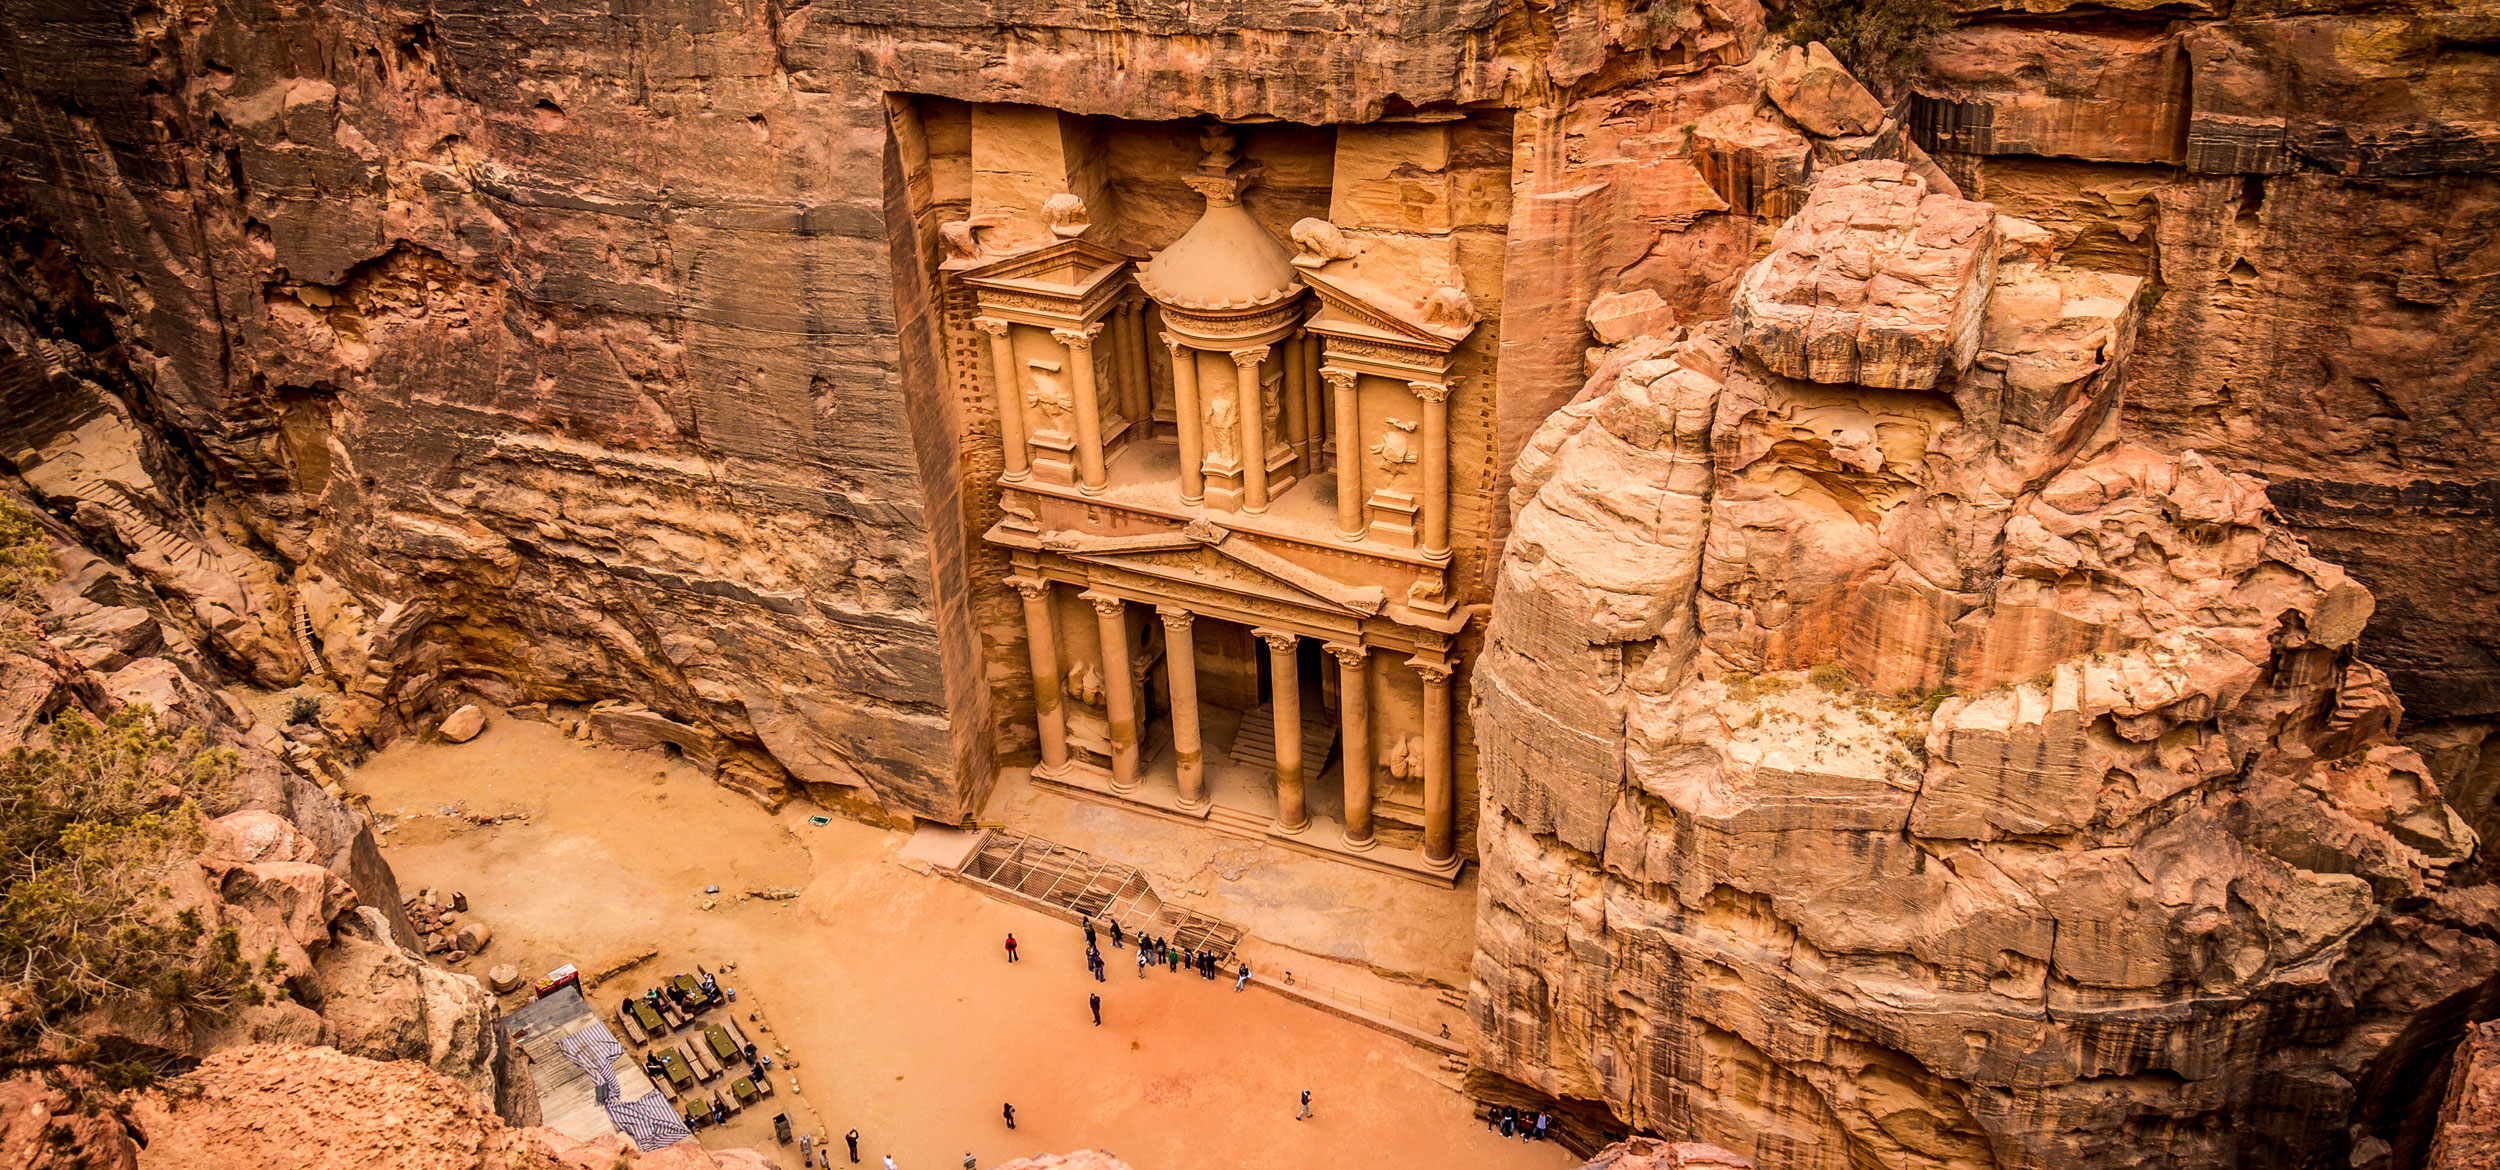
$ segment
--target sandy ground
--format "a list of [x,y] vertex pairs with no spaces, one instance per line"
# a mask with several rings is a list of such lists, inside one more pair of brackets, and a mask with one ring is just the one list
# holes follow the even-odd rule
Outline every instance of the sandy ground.
[[[1310,1167],[1347,1162],[1373,1167],[1559,1168],[1577,1164],[1556,1146],[1499,1141],[1471,1119],[1438,1056],[1263,992],[1166,972],[1138,979],[1131,951],[1110,951],[1112,979],[1099,985],[1085,973],[1077,928],[892,861],[907,836],[840,820],[813,827],[803,801],[775,816],[668,759],[569,742],[548,726],[498,717],[469,745],[406,742],[372,758],[349,783],[389,828],[383,842],[404,887],[461,889],[496,941],[463,970],[509,961],[531,974],[571,961],[592,972],[650,950],[657,956],[589,993],[598,1006],[693,963],[736,965],[725,980],[795,1059],[779,1102],[705,1135],[708,1144],[770,1147],[769,1115],[786,1107],[800,1125],[833,1135],[858,1127],[867,1166],[890,1152],[904,1170],[954,1170],[968,1151],[984,1166],[1040,1152],[1104,1147],[1144,1170]],[[480,826],[444,811],[527,814],[527,819]],[[1000,942],[1013,930],[1025,961],[1006,964]],[[1313,1092],[1314,1119],[1294,1120],[1298,1093]],[[787,901],[740,896],[777,887],[803,891]],[[1085,1001],[1103,996],[1103,1025],[1092,1025]],[[1013,1101],[1020,1128],[1007,1131],[999,1114]]]

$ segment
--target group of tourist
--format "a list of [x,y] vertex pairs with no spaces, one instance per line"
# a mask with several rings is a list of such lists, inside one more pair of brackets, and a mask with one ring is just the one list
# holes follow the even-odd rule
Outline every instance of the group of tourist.
[[[1165,966],[1176,973],[1186,968],[1209,980],[1218,979],[1226,963],[1214,950],[1191,947],[1174,948],[1169,939],[1140,933],[1135,936],[1137,974],[1142,980],[1150,967]],[[1100,935],[1089,915],[1080,922],[1086,942],[1086,959],[1088,972],[1099,982],[1106,980],[1107,964],[1099,948]],[[1115,949],[1124,948],[1128,939],[1121,925],[1115,920],[1109,924],[1110,941]],[[1235,991],[1243,990],[1250,976],[1250,968],[1244,963],[1238,965]],[[1010,933],[1006,941],[1008,961],[1017,961],[1017,943]]]
[[1496,1131],[1504,1138],[1516,1137],[1528,1141],[1550,1140],[1551,1116],[1541,1111],[1531,1115],[1524,1114],[1516,1107],[1504,1106],[1499,1109],[1487,1112],[1488,1129]]

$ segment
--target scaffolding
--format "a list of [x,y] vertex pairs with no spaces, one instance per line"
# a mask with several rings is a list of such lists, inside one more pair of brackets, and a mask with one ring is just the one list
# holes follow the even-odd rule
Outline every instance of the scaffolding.
[[993,828],[959,873],[965,878],[1023,904],[1073,919],[1091,919],[1105,925],[1116,922],[1128,934],[1144,933],[1167,939],[1172,947],[1229,956],[1234,953],[1242,932],[1227,922],[1165,903],[1155,892],[1146,876],[1136,868],[1023,834]]

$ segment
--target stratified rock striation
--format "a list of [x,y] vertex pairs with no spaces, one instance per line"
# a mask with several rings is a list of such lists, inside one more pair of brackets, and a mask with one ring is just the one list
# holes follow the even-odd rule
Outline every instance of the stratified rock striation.
[[[2443,876],[2477,845],[2414,753],[2391,738],[2398,710],[2384,678],[2353,652],[2373,609],[2370,594],[2288,534],[2255,479],[2121,441],[2119,378],[2137,328],[2139,278],[2055,263],[2041,228],[1937,192],[1899,163],[1833,167],[1740,286],[1736,315],[1638,362],[1547,422],[1514,469],[1516,520],[1476,681],[1485,858],[1475,997],[1481,1066],[1558,1098],[1599,1103],[1628,1127],[1723,1144],[1769,1168],[2328,1164],[2356,1076],[2403,1015],[2484,977],[2500,951],[2444,902]],[[1887,280],[1874,258],[1907,245],[1934,296],[1912,302],[1933,343],[1877,356],[1847,292]],[[1747,307],[1828,302],[1842,309],[1783,315]]]

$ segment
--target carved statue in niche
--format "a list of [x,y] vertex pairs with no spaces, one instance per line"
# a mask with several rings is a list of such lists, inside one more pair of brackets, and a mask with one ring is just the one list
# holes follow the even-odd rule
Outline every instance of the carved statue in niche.
[[1420,737],[1401,737],[1383,755],[1383,768],[1394,778],[1400,780],[1410,780],[1418,778],[1423,774],[1423,746]]
[[1099,667],[1091,663],[1080,662],[1067,670],[1065,693],[1072,699],[1087,706],[1100,707],[1104,702],[1103,672]]
[[1080,236],[1091,226],[1086,204],[1082,198],[1072,193],[1063,192],[1050,196],[1044,203],[1042,209],[1045,220],[1054,236],[1063,239]]
[[1436,289],[1421,302],[1420,310],[1426,323],[1437,327],[1464,328],[1474,326],[1478,318],[1468,294],[1460,288],[1445,286]]
[[1280,374],[1263,382],[1261,398],[1262,404],[1263,432],[1271,446],[1282,445],[1285,439],[1281,425],[1283,378]]
[[1219,396],[1213,400],[1208,411],[1210,453],[1218,459],[1237,460],[1239,456],[1238,429],[1240,418],[1237,404],[1232,396]]
[[951,221],[941,224],[939,231],[942,249],[946,260],[964,262],[979,260],[981,251],[975,232],[976,225],[969,221]]
[[1386,419],[1389,426],[1380,442],[1369,447],[1385,473],[1392,477],[1397,477],[1405,466],[1416,463],[1419,459],[1418,445],[1413,433],[1417,430],[1420,422],[1393,418]]
[[1066,430],[1066,420],[1072,415],[1074,407],[1073,393],[1064,374],[1059,369],[1057,363],[1036,361],[1028,363],[1032,375],[1026,394],[1026,402],[1047,414],[1054,428]]
[[1296,267],[1317,268],[1335,260],[1352,258],[1358,251],[1333,221],[1316,217],[1305,217],[1291,226],[1290,234],[1298,253],[1291,261]]

